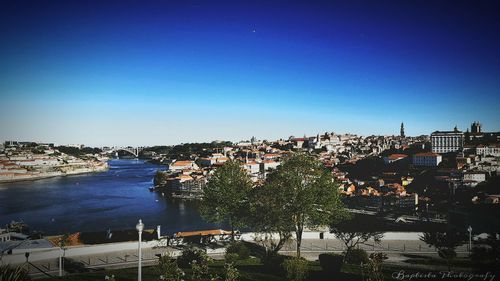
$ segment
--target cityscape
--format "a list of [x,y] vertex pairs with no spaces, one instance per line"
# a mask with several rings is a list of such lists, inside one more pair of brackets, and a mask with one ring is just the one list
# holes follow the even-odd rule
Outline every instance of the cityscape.
[[364,280],[495,280],[500,277],[500,114],[499,5],[493,1],[302,1],[282,2],[124,1],[66,2],[53,0],[0,3],[0,37],[6,43],[0,50],[0,281],[37,280]]

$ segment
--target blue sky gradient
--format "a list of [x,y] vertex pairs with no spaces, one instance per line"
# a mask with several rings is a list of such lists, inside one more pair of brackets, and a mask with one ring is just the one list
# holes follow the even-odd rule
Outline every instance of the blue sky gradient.
[[0,116],[0,138],[94,145],[150,145],[200,141],[249,139],[253,135],[261,139],[274,139],[328,131],[369,134],[398,134],[400,121],[404,121],[408,135],[428,134],[433,131],[451,129],[455,125],[464,130],[475,120],[481,121],[487,131],[500,131],[500,6],[494,1],[423,1],[227,1],[162,1],[4,1],[0,3]]

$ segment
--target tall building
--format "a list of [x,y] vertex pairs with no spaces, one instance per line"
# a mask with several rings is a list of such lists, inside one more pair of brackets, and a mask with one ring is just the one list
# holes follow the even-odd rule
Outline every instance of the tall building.
[[500,143],[500,132],[483,132],[481,123],[477,121],[476,121],[471,124],[470,133],[468,129],[464,136],[464,138],[465,144],[472,145],[476,145],[481,144],[485,145],[496,144]]
[[400,135],[403,139],[405,136],[404,129],[404,125],[402,121],[400,131]]
[[481,133],[481,128],[482,124],[481,124],[477,121],[475,122],[473,122],[471,126],[471,132],[472,134],[476,134]]
[[453,131],[436,131],[431,134],[431,145],[433,153],[444,153],[461,151],[463,150],[464,134],[455,127]]

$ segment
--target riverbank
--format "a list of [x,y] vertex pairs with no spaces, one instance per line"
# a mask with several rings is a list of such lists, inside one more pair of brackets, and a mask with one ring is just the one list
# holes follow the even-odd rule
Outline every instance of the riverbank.
[[89,167],[77,167],[79,168],[71,167],[57,167],[62,170],[57,171],[53,171],[47,172],[40,171],[21,173],[0,173],[0,184],[6,183],[10,183],[24,181],[31,181],[51,178],[56,177],[61,177],[73,175],[77,175],[91,173],[97,173],[106,171],[110,168],[107,162],[102,162],[99,164],[94,164]]

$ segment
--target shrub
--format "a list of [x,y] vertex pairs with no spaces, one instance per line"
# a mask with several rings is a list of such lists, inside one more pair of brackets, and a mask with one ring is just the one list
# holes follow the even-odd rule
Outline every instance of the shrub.
[[183,249],[181,256],[177,259],[178,266],[184,268],[190,267],[193,261],[200,262],[205,258],[203,257],[207,254],[202,250],[191,247],[187,248]]
[[281,265],[282,265],[286,258],[286,257],[279,254],[275,252],[270,251],[265,253],[265,255],[262,260],[264,268],[267,271],[277,273],[279,274],[284,273]]
[[301,258],[297,258],[295,257],[291,259],[287,259],[283,262],[282,266],[286,273],[287,280],[296,281],[300,281],[304,280],[307,276],[308,274],[307,261]]
[[366,251],[362,249],[353,249],[349,251],[348,251],[345,256],[345,262],[347,263],[359,265],[360,264],[365,264],[369,262],[369,260],[368,255]]
[[237,254],[233,253],[230,253],[226,252],[225,255],[225,259],[226,263],[230,264],[234,264],[239,258]]
[[330,275],[339,274],[340,272],[344,257],[340,255],[337,255],[328,253],[324,253],[319,255],[319,261],[323,271]]
[[209,265],[210,259],[206,253],[202,252],[201,251],[200,259],[198,260],[193,260],[191,264],[192,274],[192,280],[207,280],[210,278],[209,273]]
[[31,280],[26,270],[25,270],[21,267],[13,267],[9,265],[1,265],[0,268],[0,280],[19,281],[26,281]]
[[236,254],[238,255],[238,259],[246,259],[250,257],[250,251],[246,245],[242,242],[232,242],[227,248],[225,253]]
[[369,257],[369,262],[363,266],[363,279],[367,281],[382,281],[384,280],[384,276],[382,272],[382,264],[385,259],[387,259],[387,255],[383,253],[372,253]]
[[162,255],[159,259],[159,263],[157,267],[159,272],[160,278],[162,280],[174,281],[178,281],[182,280],[182,276],[184,275],[184,272],[179,268],[176,260],[169,254],[165,255]]
[[238,280],[240,275],[238,269],[233,266],[234,265],[230,263],[226,263],[224,267],[225,269],[225,281],[236,281]]

